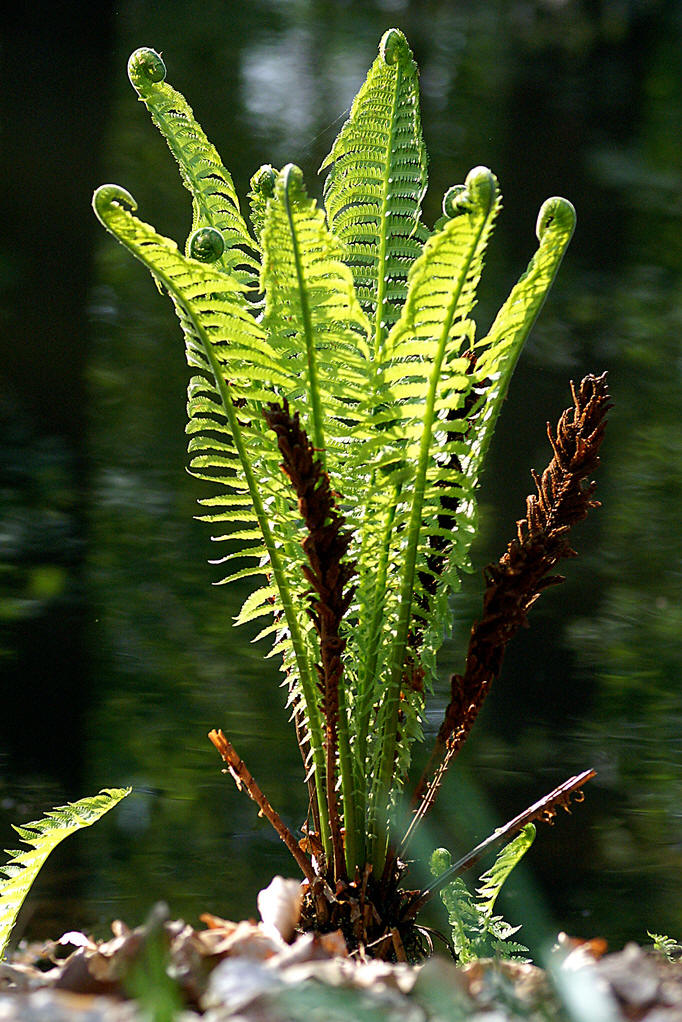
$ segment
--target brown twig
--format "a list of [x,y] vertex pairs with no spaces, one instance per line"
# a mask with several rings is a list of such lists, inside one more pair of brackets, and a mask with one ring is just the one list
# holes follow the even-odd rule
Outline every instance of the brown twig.
[[432,807],[447,769],[469,734],[492,682],[499,674],[507,644],[521,626],[527,625],[527,613],[544,589],[563,580],[561,576],[547,576],[561,559],[576,555],[568,541],[569,529],[599,503],[593,499],[595,484],[585,481],[599,463],[598,453],[604,434],[606,413],[611,406],[605,372],[600,376],[587,375],[576,389],[572,383],[573,406],[562,413],[554,436],[548,422],[547,429],[554,456],[541,478],[533,471],[537,492],[526,499],[526,518],[517,522],[517,535],[497,564],[489,565],[485,571],[486,587],[481,620],[472,626],[464,674],[454,674],[451,681],[451,697],[429,761],[415,792],[414,801],[418,807],[400,848],[404,851],[418,824]]
[[253,777],[243,761],[220,729],[214,729],[208,733],[208,737],[223,759],[239,790],[244,787],[248,795],[258,806],[260,813],[267,818],[291,853],[305,876],[311,884],[315,881],[316,875],[311,863],[301,850],[298,843],[279,815],[273,808]]
[[342,655],[346,642],[340,635],[341,622],[350,602],[351,592],[346,588],[354,572],[354,565],[344,560],[352,537],[342,531],[343,519],[336,508],[328,476],[307,435],[300,425],[298,411],[291,415],[287,401],[282,405],[272,404],[263,412],[267,424],[277,435],[283,470],[290,480],[298,499],[299,510],[308,532],[302,545],[309,563],[303,566],[304,574],[312,589],[309,613],[319,637],[321,663],[317,666],[325,724],[326,787],[334,864],[335,879],[343,878],[346,874],[342,831],[336,791],[336,772],[340,687],[343,670]]

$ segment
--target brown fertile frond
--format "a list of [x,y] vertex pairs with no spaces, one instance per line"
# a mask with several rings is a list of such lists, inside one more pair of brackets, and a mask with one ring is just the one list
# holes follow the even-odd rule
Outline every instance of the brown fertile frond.
[[339,690],[343,670],[342,655],[346,642],[340,635],[341,622],[352,598],[348,585],[355,572],[354,564],[344,560],[352,537],[342,530],[343,518],[336,508],[329,477],[305,431],[300,424],[298,411],[291,415],[286,399],[284,405],[270,404],[264,412],[265,421],[277,436],[279,449],[283,459],[281,467],[291,482],[298,499],[299,511],[308,532],[302,544],[309,563],[303,566],[303,572],[312,589],[309,613],[320,641],[320,663],[317,667],[326,731],[325,747],[328,801],[337,878],[344,870],[343,846],[336,794],[336,766],[339,711]]
[[571,382],[573,406],[562,413],[554,436],[548,423],[547,429],[554,456],[541,476],[533,472],[537,492],[526,498],[526,517],[517,523],[517,533],[498,562],[487,567],[484,573],[486,585],[481,620],[472,626],[464,674],[454,674],[451,681],[451,697],[428,764],[415,793],[418,809],[403,843],[403,848],[416,823],[424,817],[433,804],[447,768],[469,734],[491,684],[499,674],[507,644],[521,626],[527,625],[527,613],[544,589],[563,580],[561,576],[548,575],[562,558],[575,556],[568,539],[570,528],[600,503],[593,499],[596,484],[586,480],[599,464],[598,454],[606,425],[605,416],[611,405],[605,373],[600,376],[587,375],[576,388]]
[[258,806],[260,815],[265,816],[272,825],[293,856],[306,878],[313,884],[316,875],[310,861],[301,850],[298,843],[279,815],[273,808],[246,766],[220,728],[214,729],[207,736],[220,754],[238,789],[245,788],[248,795]]

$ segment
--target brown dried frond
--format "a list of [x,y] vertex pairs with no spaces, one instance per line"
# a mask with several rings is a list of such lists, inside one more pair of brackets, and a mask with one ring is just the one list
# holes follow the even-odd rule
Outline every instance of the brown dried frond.
[[521,626],[526,626],[528,611],[544,589],[563,580],[561,576],[549,574],[561,559],[574,556],[568,537],[571,527],[587,516],[589,510],[600,505],[593,497],[596,483],[586,481],[599,463],[598,452],[604,436],[606,414],[611,405],[605,373],[600,376],[587,375],[576,389],[571,382],[573,406],[562,413],[554,436],[548,423],[547,430],[554,456],[541,476],[533,472],[537,492],[526,498],[526,517],[517,523],[517,533],[498,562],[487,567],[484,573],[486,586],[481,620],[474,624],[471,631],[464,673],[452,675],[451,698],[428,765],[415,793],[415,799],[420,803],[415,822],[424,816],[433,803],[447,768],[467,737],[493,681],[499,674],[507,644]]
[[486,854],[492,849],[502,844],[534,820],[552,824],[560,808],[570,813],[571,798],[576,802],[582,802],[584,798],[582,787],[597,774],[593,769],[587,769],[565,781],[546,795],[502,826],[498,828],[486,839],[480,843],[412,899],[406,907],[405,918],[414,917],[434,894],[440,890],[450,878],[460,874],[471,868]]
[[346,641],[340,635],[341,622],[353,595],[348,585],[355,572],[354,565],[345,559],[351,539],[350,534],[343,531],[343,517],[337,510],[328,475],[305,431],[300,424],[298,411],[291,415],[286,399],[283,405],[270,404],[264,413],[267,424],[277,435],[283,470],[290,480],[298,500],[299,511],[306,527],[307,534],[302,544],[309,565],[303,565],[303,572],[312,589],[309,612],[319,638],[321,662],[317,666],[326,731],[326,759],[327,789],[336,875],[343,872],[343,847],[336,795],[336,776],[337,734],[339,714],[339,690],[343,669],[342,656]]

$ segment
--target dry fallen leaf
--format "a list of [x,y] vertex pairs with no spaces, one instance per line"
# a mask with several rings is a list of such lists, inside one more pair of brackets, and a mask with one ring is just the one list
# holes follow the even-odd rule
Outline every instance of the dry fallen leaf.
[[277,933],[285,942],[289,943],[293,937],[300,918],[303,894],[302,884],[296,880],[275,876],[269,885],[258,893],[257,903],[264,930],[269,933]]

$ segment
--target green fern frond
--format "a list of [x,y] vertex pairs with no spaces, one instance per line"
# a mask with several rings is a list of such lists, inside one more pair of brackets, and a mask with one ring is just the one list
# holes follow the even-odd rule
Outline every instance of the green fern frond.
[[442,893],[442,900],[448,912],[448,921],[451,927],[452,942],[459,964],[463,965],[482,958],[495,957],[505,959],[520,959],[529,961],[523,957],[529,948],[519,942],[510,940],[519,930],[521,926],[513,926],[500,917],[484,917],[462,877],[457,877]]
[[418,71],[405,36],[398,29],[389,29],[382,38],[379,53],[353,103],[350,115],[320,169],[330,168],[325,184],[325,205],[330,228],[346,247],[346,260],[352,269],[359,297],[374,322],[375,356],[379,353],[388,329],[399,317],[407,290],[406,280],[409,267],[421,252],[421,244],[429,233],[420,225],[421,203],[427,186],[427,159],[422,137],[419,107]]
[[476,379],[484,394],[484,398],[475,416],[473,428],[469,440],[469,457],[467,463],[467,475],[475,485],[519,356],[551,288],[575,228],[576,216],[574,207],[569,201],[560,197],[553,197],[544,202],[539,212],[536,229],[539,245],[527,268],[500,309],[487,335],[476,343]]
[[487,916],[492,917],[494,906],[501,889],[512,871],[532,845],[536,834],[536,829],[534,823],[529,823],[499,852],[491,868],[481,875],[477,889],[479,907]]
[[[564,199],[547,200],[538,220],[539,249],[484,338],[477,340],[473,312],[487,244],[501,204],[496,180],[487,168],[475,168],[443,201],[444,216],[431,234],[420,222],[427,161],[421,133],[417,68],[403,33],[390,29],[326,161],[325,212],[307,195],[299,168],[262,166],[251,179],[249,234],[230,176],[182,97],[165,83],[164,61],[152,50],[140,49],[130,58],[130,78],[174,154],[193,201],[193,230],[185,253],[133,215],[134,201],[116,185],[99,188],[93,204],[101,221],[148,269],[173,302],[185,336],[187,360],[193,371],[188,390],[188,445],[191,471],[221,491],[202,500],[202,515],[228,552],[212,561],[225,572],[219,584],[251,579],[255,587],[242,606],[237,623],[256,623],[281,659],[306,767],[315,778],[310,802],[316,834],[325,848],[319,872],[344,882],[370,862],[379,878],[386,864],[387,831],[383,824],[409,768],[412,742],[420,738],[425,695],[435,676],[437,655],[449,623],[448,597],[458,587],[475,529],[475,492],[485,455],[518,355],[545,299],[573,230],[574,210]],[[309,617],[312,570],[300,545],[310,521],[306,490],[292,492],[282,474],[277,446],[262,412],[276,406],[299,419],[349,539],[336,570],[356,566],[356,584],[334,627],[339,698],[329,699],[339,737],[337,749],[317,684],[321,640]],[[506,940],[512,931],[491,912],[508,859],[483,879],[490,940]],[[341,876],[341,817],[331,821],[326,808],[337,805],[336,777],[341,775],[347,875]]]
[[[340,245],[326,228],[323,214],[306,194],[300,169],[288,164],[277,178],[273,198],[268,201],[261,238],[264,251],[261,286],[266,295],[263,324],[282,365],[291,373],[293,386],[286,393],[287,400],[301,412],[316,448],[325,463],[331,442],[339,442],[340,425],[354,418],[353,409],[361,402],[367,373],[364,368],[368,353],[367,337],[369,325],[356,297],[352,275],[341,259]],[[325,439],[325,423],[332,415],[336,419],[335,430]]]
[[118,789],[104,789],[98,795],[52,809],[43,819],[14,827],[23,843],[29,846],[29,850],[6,851],[13,858],[0,868],[0,902],[0,961],[3,956],[19,911],[39,871],[53,849],[72,833],[93,824],[131,792],[131,788]]
[[[408,294],[401,318],[390,333],[386,346],[389,361],[385,376],[390,387],[396,377],[395,390],[408,398],[403,404],[399,399],[392,410],[398,421],[400,465],[414,466],[414,475],[402,489],[403,509],[395,514],[393,563],[400,576],[397,619],[382,707],[380,760],[377,772],[377,808],[385,806],[393,775],[400,698],[403,680],[410,631],[414,621],[420,574],[428,571],[429,538],[440,532],[439,517],[442,511],[442,491],[437,484],[447,475],[448,490],[463,502],[466,495],[461,472],[441,472],[439,460],[461,450],[449,413],[461,409],[472,382],[460,354],[472,346],[474,325],[470,318],[483,265],[484,253],[500,203],[496,179],[486,168],[475,168],[467,177],[466,188],[458,213],[439,233],[431,237],[410,272]],[[411,393],[400,389],[406,382],[417,386],[423,397],[415,408],[410,400]],[[406,761],[409,744],[408,736],[399,745]],[[423,343],[424,356],[415,355],[415,344]],[[452,571],[443,576],[451,586],[455,575]]]
[[[103,185],[96,192],[92,204],[102,224],[145,265],[172,300],[185,334],[187,362],[202,372],[191,379],[188,394],[191,469],[198,477],[225,485],[240,494],[248,494],[251,512],[244,506],[245,529],[231,530],[227,538],[243,544],[262,540],[261,557],[271,573],[273,583],[252,593],[237,619],[239,624],[281,612],[286,620],[293,656],[285,661],[291,685],[300,685],[305,704],[312,752],[323,773],[322,732],[316,686],[306,636],[309,630],[304,607],[297,603],[291,588],[292,571],[286,557],[300,565],[301,555],[293,538],[297,521],[284,496],[276,447],[266,438],[260,408],[263,398],[292,382],[286,366],[276,360],[264,332],[243,300],[244,284],[181,254],[174,243],[133,215],[136,205],[129,193],[115,185]],[[274,499],[283,513],[272,519],[266,504]],[[253,381],[267,380],[268,387],[262,391]]]
[[248,194],[250,206],[250,219],[257,240],[260,246],[268,199],[273,197],[278,176],[278,172],[270,165],[266,164],[261,166],[250,179],[251,190]]
[[[501,917],[493,915],[493,908],[502,887],[515,867],[532,844],[535,836],[535,827],[530,823],[510,842],[499,853],[492,867],[481,876],[477,890],[477,899],[472,895],[462,877],[458,876],[441,890],[441,898],[448,912],[449,923],[452,927],[453,944],[461,964],[492,955],[504,958],[517,958],[527,953],[528,947],[509,939],[519,931],[520,926],[512,926]],[[432,876],[437,877],[446,872],[451,865],[451,856],[447,850],[440,848],[433,853],[430,865]]]
[[150,113],[154,123],[165,139],[179,166],[183,183],[192,196],[193,208],[192,237],[197,230],[208,227],[220,231],[224,240],[225,249],[215,266],[229,274],[234,274],[254,286],[259,264],[251,253],[254,244],[241,213],[238,199],[231,176],[195,118],[192,110],[182,95],[165,82],[166,70],[163,60],[153,49],[144,47],[136,50],[129,59],[128,72],[131,83]]
[[682,950],[682,945],[673,938],[666,935],[658,934],[647,931],[647,935],[652,939],[654,950],[661,954],[670,962],[677,961]]
[[[201,372],[190,380],[188,399],[191,469],[199,477],[229,485],[239,498],[246,498],[242,504],[245,529],[230,536],[246,540],[263,536],[262,554],[270,556],[274,548],[269,522],[263,506],[264,486],[279,479],[275,452],[271,456],[271,464],[263,465],[263,443],[258,400],[287,379],[254,316],[243,302],[243,284],[181,254],[174,242],[161,236],[131,213],[136,204],[130,195],[116,186],[102,186],[95,194],[93,205],[102,224],[142,262],[172,299],[185,333],[188,364]],[[254,381],[265,381],[262,394]],[[233,495],[222,505],[229,509]],[[265,474],[263,484],[258,474]]]
[[[262,466],[260,418],[253,381],[265,379],[269,394],[273,386],[286,379],[250,309],[243,302],[244,284],[181,254],[174,243],[134,216],[135,202],[129,194],[115,186],[101,186],[94,195],[93,206],[103,225],[144,264],[173,302],[185,334],[187,362],[201,372],[190,380],[188,396],[190,467],[197,476],[232,487],[238,494],[248,493],[248,504],[244,508],[244,530],[231,532],[231,537],[246,540],[263,536],[263,554],[271,557],[275,543],[263,504],[263,490],[258,471],[263,471],[266,479],[278,478],[274,453],[270,466]],[[252,419],[258,420],[255,428],[250,428]],[[246,414],[238,414],[247,405]]]

